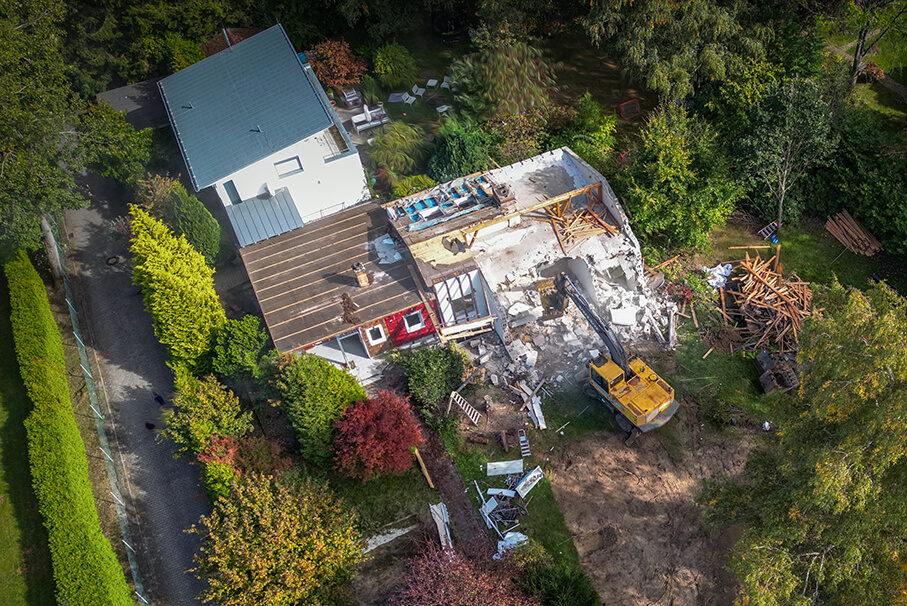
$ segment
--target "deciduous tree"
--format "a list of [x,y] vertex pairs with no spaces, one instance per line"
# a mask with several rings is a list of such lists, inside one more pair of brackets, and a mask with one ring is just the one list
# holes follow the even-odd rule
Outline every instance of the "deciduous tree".
[[348,407],[335,423],[336,433],[334,440],[334,448],[337,467],[351,477],[361,478],[364,483],[376,476],[387,474],[399,475],[412,466],[413,457],[410,449],[419,445],[423,442],[418,423],[410,407],[408,399],[391,392],[381,391],[377,398],[362,400]]
[[93,104],[80,116],[81,124],[80,130],[84,133],[80,142],[85,150],[87,166],[104,176],[111,177],[126,185],[133,185],[144,172],[150,158],[152,137],[151,129],[137,131],[126,121],[124,113],[113,110],[105,101]]
[[907,580],[907,573],[899,557],[907,530],[907,440],[907,303],[886,286],[877,284],[865,293],[834,284],[816,302],[825,312],[809,320],[803,332],[798,360],[805,365],[797,403],[780,411],[778,444],[759,449],[750,456],[743,478],[706,494],[703,500],[710,503],[712,520],[744,522],[748,528],[733,550],[731,566],[744,584],[744,594],[754,606],[817,603],[870,605],[889,603]]
[[595,43],[606,43],[619,53],[625,67],[650,89],[657,91],[663,98],[673,100],[688,96],[703,83],[724,79],[740,70],[747,59],[761,57],[764,51],[752,27],[741,27],[741,14],[747,7],[747,3],[736,1],[716,3],[708,0],[686,0],[680,3],[669,0],[652,0],[645,2],[618,0],[613,2],[593,2],[591,10],[581,21]]
[[348,43],[342,40],[327,40],[315,46],[309,56],[309,60],[318,79],[323,86],[333,88],[343,89],[359,83],[361,77],[366,71],[365,61],[354,55]]
[[842,4],[833,2],[832,22],[843,32],[851,33],[856,39],[856,43],[848,52],[852,53],[850,73],[852,90],[856,87],[857,79],[866,67],[864,59],[880,45],[897,48],[907,42],[907,0],[848,0]]
[[175,384],[177,392],[173,402],[173,409],[165,412],[164,417],[168,426],[161,432],[161,437],[169,439],[180,445],[176,454],[203,453],[211,440],[214,436],[240,438],[252,429],[251,412],[243,412],[238,398],[211,375],[200,380],[186,372],[177,372]]
[[448,606],[482,606],[490,604],[497,606],[538,606],[541,602],[522,593],[513,582],[519,571],[516,566],[505,561],[492,559],[486,556],[470,559],[460,555],[449,555],[434,543],[425,544],[421,553],[410,562],[404,586],[396,592],[392,601],[395,606],[435,606],[441,604]]
[[833,151],[836,141],[831,127],[833,102],[824,95],[818,81],[797,78],[774,84],[767,89],[761,101],[751,107],[744,136],[735,144],[740,166],[748,177],[757,202],[765,206],[767,200],[774,206],[779,227],[787,217],[797,218],[802,209],[797,205],[792,204],[788,194],[807,173]]
[[660,240],[668,246],[702,248],[708,247],[708,233],[713,227],[722,224],[743,192],[733,179],[728,164],[717,143],[714,131],[704,122],[688,113],[682,107],[670,105],[652,114],[642,132],[639,146],[631,155],[631,165],[618,181],[636,223],[636,229],[649,240]]
[[229,496],[218,501],[211,515],[204,517],[190,531],[203,536],[195,572],[210,585],[202,594],[205,601],[215,601],[223,606],[275,606],[316,605],[330,603],[351,579],[362,556],[355,516],[323,486],[307,480],[290,483],[255,474],[240,477]]

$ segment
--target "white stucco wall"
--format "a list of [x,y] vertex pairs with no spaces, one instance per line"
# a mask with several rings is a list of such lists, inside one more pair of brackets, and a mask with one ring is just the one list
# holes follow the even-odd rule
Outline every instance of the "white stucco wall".
[[[357,152],[340,157],[332,154],[337,151],[325,141],[327,133],[323,131],[232,174],[215,184],[218,195],[225,206],[232,204],[223,184],[232,180],[241,199],[245,200],[265,193],[266,189],[272,193],[281,188],[287,188],[303,220],[310,221],[343,209],[370,198],[365,175]],[[302,172],[280,177],[274,164],[298,156],[302,165]]]

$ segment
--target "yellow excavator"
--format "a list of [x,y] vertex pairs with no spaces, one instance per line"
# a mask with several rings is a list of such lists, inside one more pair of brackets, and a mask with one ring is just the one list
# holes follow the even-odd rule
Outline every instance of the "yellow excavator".
[[[638,357],[630,359],[610,325],[601,320],[565,272],[561,272],[555,280],[555,287],[558,293],[572,301],[603,341],[608,350],[608,355],[600,355],[589,363],[589,379],[584,388],[586,394],[603,402],[614,415],[618,426],[627,434],[626,445],[631,445],[638,435],[660,427],[672,417],[678,408],[673,389]],[[562,309],[567,306],[565,298]]]

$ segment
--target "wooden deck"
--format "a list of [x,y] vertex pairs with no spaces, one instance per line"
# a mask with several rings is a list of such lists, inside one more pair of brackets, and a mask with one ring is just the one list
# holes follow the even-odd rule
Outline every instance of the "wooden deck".
[[[240,250],[246,268],[276,347],[281,352],[296,351],[306,346],[351,331],[355,327],[342,321],[341,294],[348,293],[359,307],[357,312],[363,324],[422,303],[409,267],[410,257],[404,246],[398,249],[404,259],[393,264],[379,265],[377,255],[370,243],[390,230],[386,210],[372,203],[349,209]],[[359,287],[351,266],[361,261],[368,272],[374,273],[373,283],[366,287]]]

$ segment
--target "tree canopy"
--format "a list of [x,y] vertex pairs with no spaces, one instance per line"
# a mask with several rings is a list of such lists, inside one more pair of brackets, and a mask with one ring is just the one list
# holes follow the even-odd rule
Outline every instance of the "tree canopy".
[[708,124],[676,105],[670,105],[652,114],[642,132],[639,147],[631,153],[631,165],[619,180],[626,197],[627,206],[637,224],[636,228],[648,241],[666,243],[675,247],[704,248],[708,246],[708,235],[712,228],[722,224],[743,192],[731,175],[729,165],[717,143],[717,135]]
[[786,413],[777,443],[751,453],[741,480],[724,485],[706,496],[714,520],[745,522],[748,528],[733,550],[730,566],[744,583],[744,593],[753,606],[812,604],[819,595],[826,604],[888,604],[907,578],[907,571],[899,557],[907,527],[907,381],[907,303],[889,288],[878,284],[864,293],[835,283],[817,300],[817,307],[824,307],[823,315],[809,320],[802,335],[799,361],[806,366],[797,401]]
[[204,601],[215,601],[223,606],[289,606],[334,603],[333,599],[352,577],[356,566],[362,557],[356,518],[322,486],[308,480],[290,482],[253,473],[239,477],[228,497],[218,500],[211,515],[205,516],[190,531],[203,536],[203,541],[195,560],[198,566],[194,571],[210,585],[203,593]]

